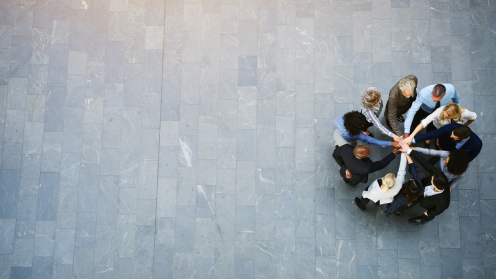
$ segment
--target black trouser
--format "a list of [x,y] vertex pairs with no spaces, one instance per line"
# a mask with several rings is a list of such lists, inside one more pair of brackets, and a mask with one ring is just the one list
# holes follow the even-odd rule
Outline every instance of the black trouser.
[[[430,113],[426,112],[420,108],[419,109],[415,115],[410,128],[410,133],[412,133],[420,123],[421,121],[427,117]],[[430,123],[427,128],[427,132],[429,132],[433,130],[435,130],[435,126],[431,123]],[[433,129],[429,131],[429,126],[432,126],[433,128]]]
[[[360,200],[359,206],[360,208],[364,208],[366,204],[368,204],[370,200],[371,199],[365,198],[362,196]],[[364,190],[365,191],[367,191],[369,187],[368,185]],[[379,199],[376,203],[378,205],[380,201]]]
[[402,213],[406,210],[412,207],[417,204],[418,200],[415,200],[415,202],[414,200],[410,206],[406,205],[404,205],[400,207],[395,211],[397,211],[401,213]]

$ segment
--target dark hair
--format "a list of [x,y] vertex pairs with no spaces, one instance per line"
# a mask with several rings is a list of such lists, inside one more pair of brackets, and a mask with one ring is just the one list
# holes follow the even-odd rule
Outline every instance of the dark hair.
[[419,198],[421,194],[419,183],[415,180],[410,180],[403,184],[401,191],[400,189],[400,194],[401,194],[408,197],[408,204],[410,205],[411,203]]
[[468,127],[463,125],[454,129],[453,132],[454,136],[455,136],[463,140],[464,139],[468,138],[471,134],[471,129]]
[[449,186],[450,183],[444,173],[439,173],[433,176],[433,183],[437,189],[442,190]]
[[432,95],[437,98],[437,97],[441,97],[445,95],[446,91],[446,90],[445,86],[441,84],[436,84],[438,85],[435,85],[432,91]]
[[467,170],[469,163],[469,157],[467,153],[463,150],[459,149],[454,149],[450,151],[450,152],[448,164],[446,165],[448,172],[454,175],[461,175]]
[[344,115],[344,125],[345,129],[349,132],[350,135],[355,136],[359,134],[362,130],[361,130],[365,123],[366,123],[366,119],[364,115],[361,113],[357,111],[352,111],[345,114]]

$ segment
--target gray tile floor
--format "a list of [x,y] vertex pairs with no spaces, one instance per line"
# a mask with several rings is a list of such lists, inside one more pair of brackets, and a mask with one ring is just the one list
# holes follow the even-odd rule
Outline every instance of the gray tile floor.
[[[202,0],[0,0],[0,154],[0,278],[399,278],[496,278],[496,170],[495,73],[496,1],[492,0]],[[333,118],[359,106],[359,94],[369,86],[377,86],[386,101],[389,89],[399,78],[413,73],[419,77],[419,88],[433,83],[452,82],[461,94],[461,105],[479,114],[473,127],[485,143],[482,153],[471,164],[468,177],[453,191],[451,207],[438,218],[422,227],[409,226],[405,221],[418,212],[387,218],[373,204],[363,213],[352,202],[367,184],[351,189],[339,178],[331,153],[333,149]],[[397,169],[399,157],[385,170],[371,176],[369,181]],[[391,150],[373,147],[373,159],[379,159]]]

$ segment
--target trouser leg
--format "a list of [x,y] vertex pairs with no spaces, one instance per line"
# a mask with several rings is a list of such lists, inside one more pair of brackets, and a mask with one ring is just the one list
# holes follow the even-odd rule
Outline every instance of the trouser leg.
[[412,122],[410,129],[410,133],[414,131],[417,126],[419,125],[422,120],[426,118],[429,114],[420,108],[419,109],[416,113]]

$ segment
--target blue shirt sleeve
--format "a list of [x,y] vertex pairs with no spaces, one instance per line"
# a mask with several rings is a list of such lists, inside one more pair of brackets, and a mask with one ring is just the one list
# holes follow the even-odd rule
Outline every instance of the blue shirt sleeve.
[[459,104],[459,95],[456,89],[457,88],[454,88],[454,92],[452,98],[453,102],[457,104]]
[[361,132],[360,132],[357,137],[358,140],[369,143],[370,144],[377,145],[382,147],[386,147],[391,146],[391,143],[392,142],[379,140],[372,137],[366,135]]
[[411,129],[411,125],[414,117],[417,112],[420,108],[422,104],[420,93],[419,93],[416,100],[413,102],[411,107],[408,111],[407,113],[407,117],[404,123],[404,133],[410,133]]

